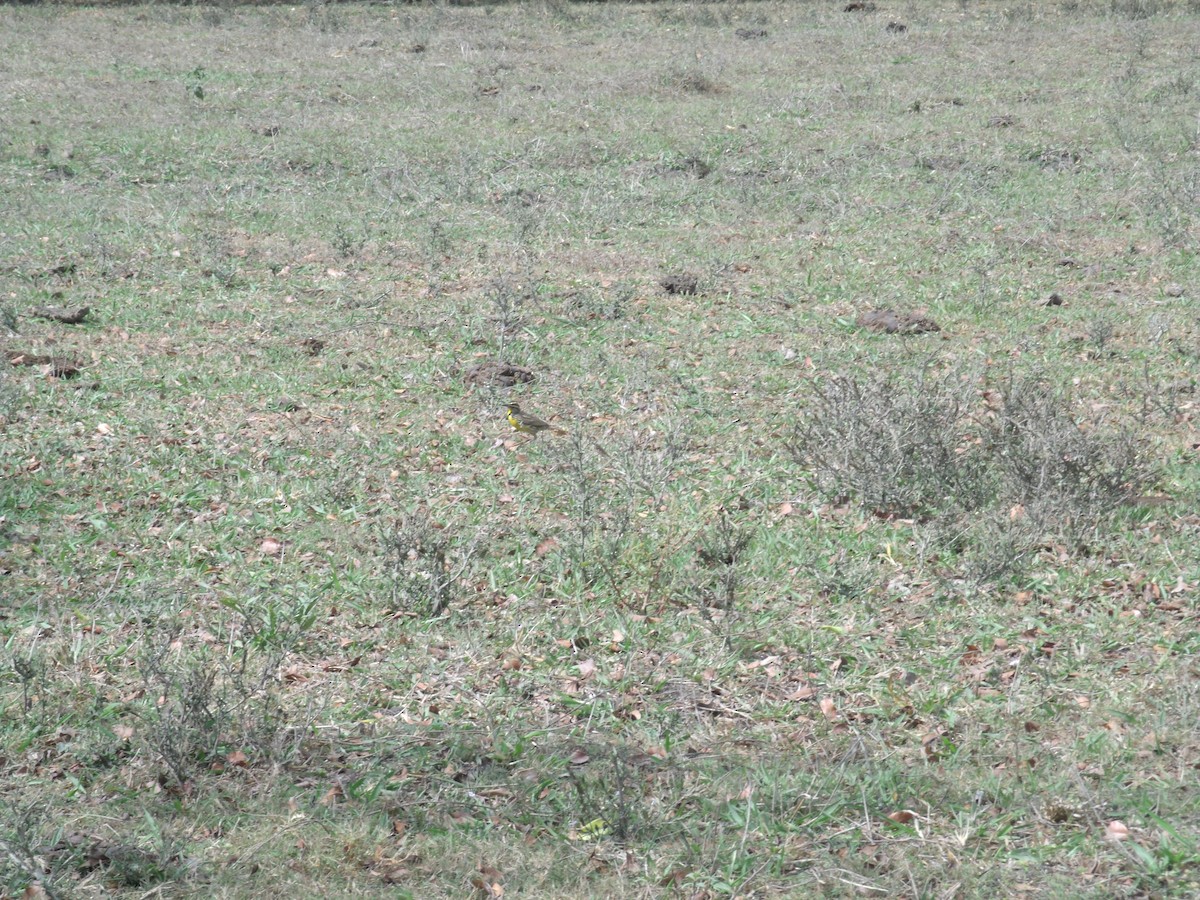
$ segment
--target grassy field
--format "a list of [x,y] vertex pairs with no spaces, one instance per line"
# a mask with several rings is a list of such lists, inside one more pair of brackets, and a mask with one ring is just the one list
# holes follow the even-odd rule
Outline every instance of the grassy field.
[[[0,7],[0,634],[0,897],[909,897],[1193,897],[1200,894],[1200,532],[1196,380],[1200,349],[1200,10],[1195,2],[887,2],[852,11],[838,3],[521,4],[496,6]],[[512,400],[561,429],[532,438],[510,430],[503,409]],[[893,334],[869,325],[890,309]]]

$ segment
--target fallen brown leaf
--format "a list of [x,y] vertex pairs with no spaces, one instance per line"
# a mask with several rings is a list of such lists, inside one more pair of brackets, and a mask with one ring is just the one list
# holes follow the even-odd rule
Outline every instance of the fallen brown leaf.
[[658,882],[659,886],[668,887],[679,884],[691,874],[695,870],[691,867],[680,867],[672,870],[664,876]]

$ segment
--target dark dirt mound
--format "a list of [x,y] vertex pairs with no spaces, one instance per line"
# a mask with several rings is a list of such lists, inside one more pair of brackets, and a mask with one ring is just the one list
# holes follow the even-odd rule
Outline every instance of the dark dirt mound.
[[12,366],[43,366],[48,367],[48,373],[56,377],[71,378],[78,376],[80,369],[80,364],[74,360],[66,357],[40,355],[16,351],[5,351],[4,355]]
[[532,382],[536,377],[531,369],[497,360],[489,360],[472,365],[464,374],[464,380],[468,383],[483,386],[490,386],[511,387],[517,384]]
[[663,277],[659,282],[662,288],[669,294],[696,295],[699,291],[699,278],[693,274],[687,273],[675,273]]
[[857,325],[873,331],[891,334],[916,334],[934,332],[940,332],[940,326],[930,318],[915,313],[899,313],[891,309],[877,309],[861,313],[856,320]]
[[46,319],[66,324],[80,324],[90,315],[90,307],[84,307],[72,310],[59,307],[44,306],[35,308],[30,313],[31,317]]

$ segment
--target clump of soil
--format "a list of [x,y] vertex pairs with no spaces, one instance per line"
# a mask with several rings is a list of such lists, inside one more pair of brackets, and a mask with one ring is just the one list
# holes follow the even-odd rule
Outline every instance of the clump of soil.
[[671,167],[673,171],[683,172],[692,176],[698,179],[703,179],[713,172],[713,167],[708,163],[697,157],[688,157],[678,164]]
[[714,81],[703,72],[695,71],[688,71],[680,74],[675,81],[674,87],[681,91],[699,94],[720,94],[725,92],[725,87]]
[[675,273],[664,276],[659,282],[661,287],[669,294],[694,295],[699,292],[699,280],[696,275],[689,273]]
[[914,162],[914,167],[930,171],[940,171],[953,172],[962,169],[967,161],[963,158],[950,156],[934,155],[932,156],[918,156]]
[[468,368],[464,374],[464,380],[468,383],[480,386],[488,386],[511,387],[515,385],[531,382],[536,378],[531,369],[498,360],[488,360],[476,364]]
[[930,318],[915,313],[900,313],[890,309],[875,309],[860,314],[855,321],[858,326],[873,331],[891,334],[916,334],[934,332],[940,332],[940,326]]
[[1025,161],[1034,162],[1044,169],[1059,171],[1076,169],[1081,163],[1084,155],[1079,151],[1068,148],[1049,148],[1047,149],[1031,151],[1024,156]]
[[55,321],[65,324],[81,324],[90,314],[90,307],[84,307],[72,310],[59,307],[42,306],[31,310],[30,315],[34,317]]
[[6,351],[5,355],[11,365],[16,366],[41,366],[48,367],[48,374],[62,378],[72,378],[78,376],[81,365],[74,360],[66,357],[40,355],[16,351]]

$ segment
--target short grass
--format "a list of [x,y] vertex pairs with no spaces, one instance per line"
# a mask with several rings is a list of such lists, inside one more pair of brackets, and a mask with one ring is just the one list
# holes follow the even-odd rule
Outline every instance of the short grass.
[[[1200,12],[1187,2],[880,2],[873,12],[815,3],[0,7],[0,343],[6,352],[74,358],[78,378],[7,364],[0,376],[0,792],[0,894],[32,896],[793,897],[1190,897],[1200,892],[1197,442],[1200,263]],[[855,325],[859,313],[884,306],[936,320],[938,333],[880,335]],[[564,430],[532,440],[509,431],[501,410],[512,399]],[[513,387],[469,381],[471,366],[494,359],[529,368],[536,379]],[[32,317],[43,305],[92,309],[82,325]]]

